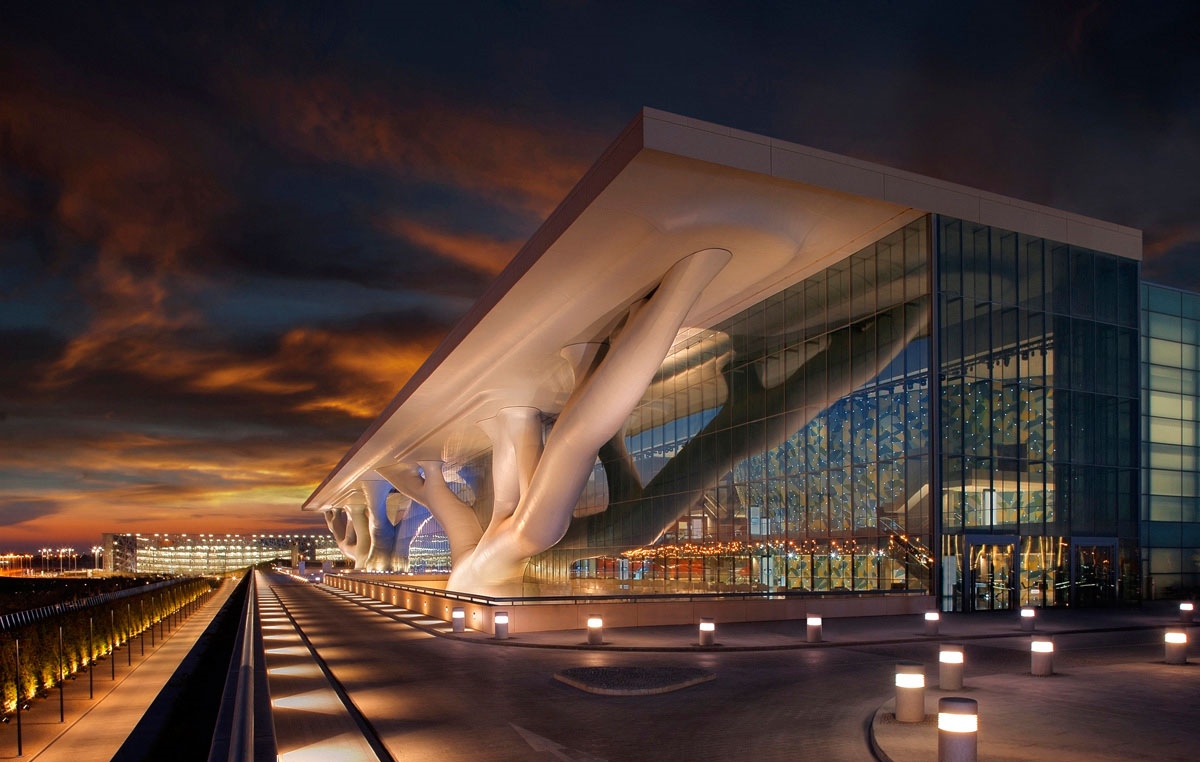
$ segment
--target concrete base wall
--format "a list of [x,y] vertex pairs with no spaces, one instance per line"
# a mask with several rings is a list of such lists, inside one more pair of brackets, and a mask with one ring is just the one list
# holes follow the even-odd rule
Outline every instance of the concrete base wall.
[[[935,609],[934,597],[928,595],[900,593],[858,595],[851,593],[772,599],[742,598],[735,597],[727,599],[690,598],[584,602],[547,602],[523,601],[519,604],[491,605],[454,599],[444,594],[444,579],[419,580],[407,576],[390,579],[385,575],[327,575],[326,584],[449,622],[453,607],[462,607],[466,615],[466,627],[494,635],[493,618],[496,611],[506,611],[510,618],[509,633],[585,629],[588,616],[602,616],[606,628],[691,624],[699,623],[701,617],[710,617],[721,623],[804,619],[809,613],[826,618],[918,614]],[[415,589],[417,584],[428,589]],[[406,589],[391,586],[404,585]]]

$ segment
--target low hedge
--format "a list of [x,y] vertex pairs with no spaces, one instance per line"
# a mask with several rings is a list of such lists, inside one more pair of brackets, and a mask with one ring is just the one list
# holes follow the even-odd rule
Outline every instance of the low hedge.
[[113,644],[125,644],[173,612],[211,591],[214,583],[206,579],[180,579],[175,585],[147,592],[68,611],[4,633],[0,637],[0,706],[5,714],[15,711],[17,698],[16,640],[20,645],[20,675],[21,697],[26,700],[59,685],[59,628],[62,628],[63,675],[68,676],[86,668],[92,655],[97,658],[113,652]]

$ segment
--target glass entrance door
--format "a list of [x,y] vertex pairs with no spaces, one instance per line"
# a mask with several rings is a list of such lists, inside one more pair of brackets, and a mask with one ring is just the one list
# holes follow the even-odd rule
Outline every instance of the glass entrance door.
[[1073,539],[1072,544],[1072,575],[1073,579],[1072,592],[1075,605],[1088,607],[1113,605],[1116,601],[1117,547],[1116,541],[1105,538],[1101,540],[1089,539]]
[[965,587],[967,609],[976,611],[999,610],[1009,610],[1015,608],[1015,603],[1014,542],[970,544],[968,572],[971,580]]

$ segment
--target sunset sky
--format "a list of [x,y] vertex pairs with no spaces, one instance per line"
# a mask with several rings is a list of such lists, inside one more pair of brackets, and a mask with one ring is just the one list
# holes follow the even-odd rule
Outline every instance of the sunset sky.
[[105,531],[324,531],[324,521],[298,507],[597,156],[642,106],[652,106],[1144,229],[1146,280],[1200,289],[1200,58],[1193,37],[1200,26],[1200,3],[1035,2],[974,4],[962,2],[559,2],[415,3],[147,3],[4,3],[0,14],[0,552],[52,544],[93,545]]

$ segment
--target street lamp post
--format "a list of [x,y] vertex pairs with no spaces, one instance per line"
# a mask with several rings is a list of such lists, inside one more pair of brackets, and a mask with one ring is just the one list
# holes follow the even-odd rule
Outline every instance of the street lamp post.
[[21,671],[20,638],[14,639],[15,653],[15,661],[16,671],[15,675],[16,701],[16,714],[17,756],[23,756],[22,734],[21,713],[24,700],[22,696]]
[[60,700],[60,724],[65,721],[64,689],[65,685],[64,652],[64,644],[63,625],[58,626],[58,656]]
[[89,700],[94,699],[94,663],[95,659],[94,636],[94,618],[89,616],[89,639],[88,643],[89,659],[88,665],[89,687]]

